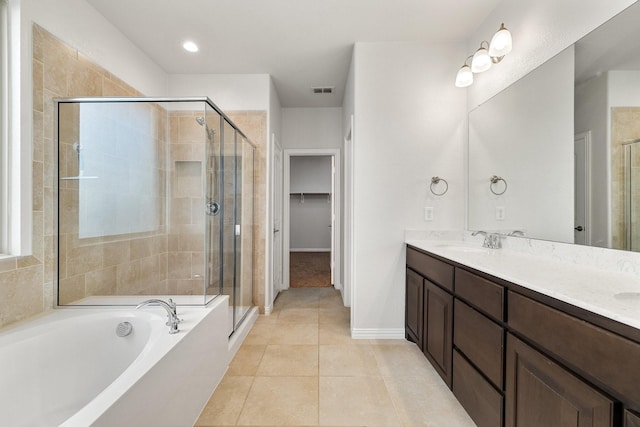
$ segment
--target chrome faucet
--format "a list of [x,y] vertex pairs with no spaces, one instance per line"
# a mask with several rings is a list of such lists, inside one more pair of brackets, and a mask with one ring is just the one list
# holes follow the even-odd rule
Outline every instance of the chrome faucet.
[[484,235],[483,247],[493,249],[501,249],[501,240],[502,236],[498,233],[488,233],[484,231],[479,230],[472,232],[472,236],[480,235]]
[[160,306],[164,308],[167,312],[167,320],[166,325],[170,327],[169,333],[174,334],[179,332],[178,325],[182,319],[177,318],[176,308],[176,304],[170,298],[168,303],[159,299],[151,299],[144,301],[136,306],[136,310],[146,306]]

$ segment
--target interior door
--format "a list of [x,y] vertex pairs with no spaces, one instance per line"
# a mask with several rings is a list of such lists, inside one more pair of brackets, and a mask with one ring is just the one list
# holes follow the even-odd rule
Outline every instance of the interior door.
[[589,244],[590,227],[588,215],[589,195],[589,140],[590,132],[585,132],[575,136],[574,141],[574,225],[574,243],[584,245]]
[[273,162],[273,210],[272,214],[273,222],[273,234],[272,251],[273,255],[272,276],[272,303],[282,288],[283,280],[283,236],[282,229],[283,197],[283,153],[282,149],[274,139]]

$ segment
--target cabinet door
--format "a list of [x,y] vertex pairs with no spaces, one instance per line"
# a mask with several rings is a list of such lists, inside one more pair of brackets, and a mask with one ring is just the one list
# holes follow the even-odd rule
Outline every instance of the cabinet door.
[[640,427],[640,416],[637,415],[628,410],[625,410],[624,415],[624,427]]
[[423,306],[424,302],[423,291],[423,279],[420,275],[407,268],[406,275],[405,312],[405,333],[407,339],[414,342],[422,349],[423,345]]
[[542,426],[569,427],[608,427],[613,425],[614,402],[588,384],[577,378],[573,374],[510,334],[507,336],[506,408],[506,427],[538,427]]
[[453,296],[436,285],[425,279],[424,294],[424,340],[423,351],[436,370],[451,389],[452,382],[452,352]]

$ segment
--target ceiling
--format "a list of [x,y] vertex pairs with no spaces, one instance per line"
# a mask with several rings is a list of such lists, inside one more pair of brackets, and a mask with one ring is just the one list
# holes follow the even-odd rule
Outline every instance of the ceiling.
[[640,21],[640,3],[635,3],[578,41],[575,46],[575,74],[576,83],[581,83],[610,70],[640,70],[640,29],[638,25]]
[[[429,42],[434,41],[466,40],[501,0],[456,0],[454,5],[451,1],[434,0],[113,0],[86,0],[92,5],[136,45],[169,74],[271,74],[283,107],[341,107],[354,42],[413,41]],[[191,55],[180,47],[187,38],[199,44],[200,52]],[[313,86],[335,86],[334,94],[312,94]],[[457,70],[452,69],[452,80]]]

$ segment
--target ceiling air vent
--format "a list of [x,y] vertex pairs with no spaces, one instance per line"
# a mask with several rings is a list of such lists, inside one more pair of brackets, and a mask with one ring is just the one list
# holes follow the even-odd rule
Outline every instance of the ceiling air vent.
[[332,94],[334,91],[334,87],[312,87],[312,90],[314,94]]

